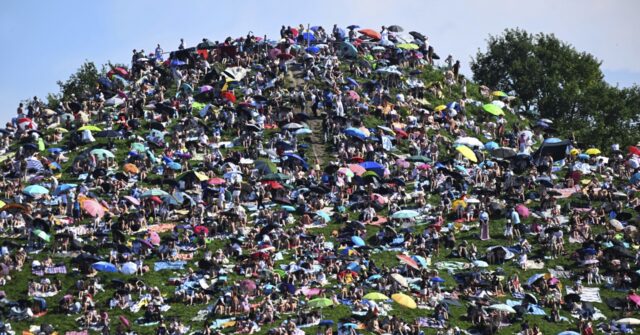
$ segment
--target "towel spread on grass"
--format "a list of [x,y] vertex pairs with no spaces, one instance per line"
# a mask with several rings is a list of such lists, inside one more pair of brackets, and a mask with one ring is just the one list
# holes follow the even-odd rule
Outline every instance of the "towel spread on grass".
[[[602,303],[602,300],[599,293],[599,288],[595,287],[582,287],[582,293],[578,295],[581,297],[581,301],[586,302],[591,302]],[[572,288],[566,287],[567,294],[569,294],[576,293]]]
[[439,262],[435,264],[435,267],[440,270],[447,270],[451,269],[452,270],[460,270],[465,268],[465,263],[461,262],[451,261],[446,261],[444,262]]
[[444,328],[441,322],[437,321],[435,318],[420,317],[417,321],[420,327],[425,327],[439,329]]
[[171,261],[167,261],[163,262],[156,262],[154,265],[154,271],[171,270],[182,270],[186,264],[186,262],[184,261],[175,261],[169,262]]
[[528,260],[526,264],[527,265],[527,269],[543,269],[545,264],[541,261],[532,260]]
[[152,225],[148,226],[148,231],[150,232],[154,232],[159,233],[168,232],[173,230],[175,226],[175,224],[171,224],[167,223],[165,224],[160,224]]
[[43,267],[32,268],[32,274],[36,275],[37,276],[43,276],[46,274],[66,274],[67,270],[65,265],[58,265],[56,266],[49,267],[41,268]]
[[[529,304],[527,308],[527,310],[526,314],[535,315],[539,315],[543,316],[546,315],[545,311],[537,305],[533,304]],[[507,299],[506,304],[512,307],[514,307],[518,306],[522,304],[522,301],[517,300],[513,300]]]
[[567,279],[571,278],[572,274],[571,271],[562,270],[554,269],[548,269],[549,272],[553,277],[561,279]]

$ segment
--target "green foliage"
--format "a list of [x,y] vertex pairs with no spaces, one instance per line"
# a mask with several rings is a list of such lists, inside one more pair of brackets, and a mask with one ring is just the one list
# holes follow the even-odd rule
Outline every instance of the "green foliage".
[[69,77],[66,82],[58,81],[57,84],[59,85],[62,96],[67,101],[71,96],[73,94],[78,97],[90,95],[92,91],[96,87],[98,78],[99,78],[100,74],[95,64],[90,61],[85,61],[76,72]]
[[479,50],[471,65],[475,81],[495,89],[513,93],[519,98],[520,112],[533,113],[540,117],[549,118],[556,122],[556,127],[566,136],[574,136],[580,142],[604,146],[614,142],[629,144],[633,142],[631,132],[637,128],[637,117],[634,112],[638,110],[640,97],[638,87],[622,90],[604,83],[599,61],[593,55],[579,51],[554,36],[540,33],[534,35],[518,29],[506,29],[502,35],[489,37],[486,53]]

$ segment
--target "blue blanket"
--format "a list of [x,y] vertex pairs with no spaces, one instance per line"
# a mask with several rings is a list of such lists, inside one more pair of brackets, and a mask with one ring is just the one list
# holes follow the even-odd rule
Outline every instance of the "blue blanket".
[[169,270],[182,270],[186,264],[186,262],[182,261],[174,261],[172,262],[156,262],[154,265],[154,271]]

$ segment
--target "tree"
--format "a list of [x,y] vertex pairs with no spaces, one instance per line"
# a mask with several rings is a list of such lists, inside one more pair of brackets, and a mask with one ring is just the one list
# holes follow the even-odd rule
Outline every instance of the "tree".
[[77,97],[85,97],[91,94],[97,85],[100,74],[97,69],[94,63],[89,61],[85,61],[76,72],[69,77],[66,82],[58,81],[57,84],[59,85],[63,99],[69,99],[73,93]]
[[519,100],[521,112],[530,112],[542,117],[554,120],[558,129],[565,132],[565,136],[575,135],[577,139],[590,143],[604,145],[618,140],[610,135],[619,134],[625,144],[631,141],[630,134],[621,134],[621,131],[637,130],[637,105],[639,94],[637,87],[621,90],[604,82],[599,61],[593,56],[585,52],[580,52],[568,44],[551,35],[541,33],[534,35],[518,29],[507,29],[501,36],[490,36],[486,52],[479,51],[471,64],[475,81],[496,89],[514,93]]

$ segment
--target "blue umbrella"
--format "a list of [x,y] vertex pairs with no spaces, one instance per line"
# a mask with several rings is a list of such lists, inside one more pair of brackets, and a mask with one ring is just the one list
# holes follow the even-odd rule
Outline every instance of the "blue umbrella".
[[313,33],[311,32],[305,32],[302,34],[302,38],[306,41],[314,41],[316,39]]
[[309,28],[311,30],[315,32],[319,30],[320,26],[313,26]]
[[167,167],[173,170],[181,170],[182,168],[181,164],[174,162],[172,162],[168,164]]
[[320,48],[319,48],[316,46],[311,46],[305,49],[306,52],[307,50],[307,52],[312,54],[316,54],[320,52]]
[[360,165],[368,171],[372,171],[379,175],[379,176],[383,176],[384,174],[384,170],[385,170],[384,166],[379,163],[372,161],[367,161],[360,164]]
[[295,294],[296,289],[294,285],[285,282],[285,283],[280,284],[279,288],[281,292],[287,292],[291,294]]
[[640,172],[635,173],[630,179],[630,182],[635,184],[637,182],[640,180]]
[[337,28],[337,35],[340,39],[344,39],[346,35],[346,32],[341,28]]
[[584,154],[580,154],[579,153],[578,158],[583,160],[587,160],[591,157],[589,155],[582,153]]
[[380,274],[377,274],[373,275],[367,278],[367,281],[374,281],[381,278],[382,276]]
[[350,25],[346,27],[348,28],[346,29],[353,30],[361,27],[358,25]]
[[543,273],[539,273],[532,276],[527,280],[527,285],[529,285],[529,286],[536,282],[537,280],[544,277],[544,275]]
[[178,59],[173,59],[173,61],[172,59],[170,63],[171,65],[172,66],[179,66],[186,65],[186,62],[183,61]]
[[306,161],[300,156],[296,154],[290,153],[288,153],[284,156],[298,160],[302,165],[305,170],[309,169],[308,168],[308,165]]
[[59,153],[63,151],[63,149],[61,148],[56,147],[52,148],[48,148],[47,151],[51,153]]
[[427,266],[427,262],[425,258],[421,256],[415,255],[410,257],[423,267],[426,268]]
[[53,195],[56,196],[67,191],[76,187],[78,186],[75,184],[63,184],[61,185],[60,185],[54,190]]
[[100,261],[102,262],[97,262],[93,264],[92,265],[92,269],[93,267],[96,271],[103,272],[107,272],[114,273],[119,271],[115,265],[108,262]]
[[352,236],[351,239],[352,242],[355,246],[360,247],[365,246],[366,244],[364,240],[361,237],[357,236]]
[[360,129],[351,127],[344,130],[345,135],[358,138],[362,140],[365,140],[368,136]]
[[319,326],[333,326],[334,322],[333,320],[321,320],[319,324]]
[[484,146],[486,150],[494,150],[500,147],[498,143],[491,141],[486,143],[485,142]]
[[350,85],[358,87],[359,86],[358,82],[354,79],[350,77],[349,77],[346,79],[347,81]]
[[352,262],[348,264],[346,268],[349,270],[353,271],[358,272],[362,269],[361,268],[360,264],[359,264],[355,262]]
[[282,208],[282,209],[288,212],[295,212],[296,210],[296,208],[292,206],[286,205],[284,205],[280,207]]
[[439,277],[433,277],[435,278],[431,278],[430,281],[438,283],[442,283],[446,281],[445,280]]
[[544,143],[552,144],[554,143],[558,143],[562,141],[561,139],[557,138],[548,138],[544,140]]
[[98,77],[98,82],[107,88],[110,89],[112,88],[113,84],[108,78],[104,77],[100,77],[99,79]]
[[44,187],[40,185],[31,185],[29,186],[28,186],[23,189],[23,193],[30,196],[49,194],[49,190]]

